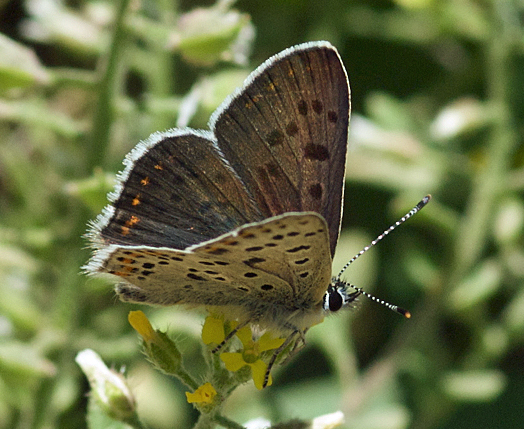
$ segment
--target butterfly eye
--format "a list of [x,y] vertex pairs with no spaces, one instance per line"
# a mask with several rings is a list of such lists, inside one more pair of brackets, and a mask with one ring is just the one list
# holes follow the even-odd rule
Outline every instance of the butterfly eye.
[[336,288],[330,286],[324,297],[324,310],[334,312],[338,311],[343,305],[344,299],[340,291]]
[[334,312],[339,310],[342,306],[344,300],[340,292],[337,289],[330,294],[329,299],[329,307],[330,311]]

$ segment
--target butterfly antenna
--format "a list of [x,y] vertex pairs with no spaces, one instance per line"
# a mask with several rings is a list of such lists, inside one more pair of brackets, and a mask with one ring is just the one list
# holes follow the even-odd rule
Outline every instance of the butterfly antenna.
[[428,194],[414,207],[410,211],[381,234],[367,246],[365,247],[346,263],[339,273],[335,278],[340,278],[344,272],[351,264],[372,247],[374,246],[391,232],[410,218],[423,208],[431,199],[431,195]]
[[400,314],[406,318],[411,318],[411,313],[407,310],[392,304],[374,296],[374,295],[368,293],[358,287],[353,286],[351,287],[357,291],[356,293],[361,294],[365,296],[375,302],[399,314]]
[[[339,273],[335,278],[340,281],[341,276],[348,267],[358,258],[372,247],[374,246],[391,232],[410,218],[423,208],[431,199],[431,195],[427,194],[418,204],[399,220],[388,228],[367,246],[365,247],[350,260],[346,263]],[[363,295],[372,300],[407,318],[411,317],[410,312],[395,305],[389,303],[370,294],[355,286],[351,285],[351,287],[357,291],[356,293]]]

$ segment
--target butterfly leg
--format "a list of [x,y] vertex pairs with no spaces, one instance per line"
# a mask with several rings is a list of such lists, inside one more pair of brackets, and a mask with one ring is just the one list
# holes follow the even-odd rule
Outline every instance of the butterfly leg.
[[306,344],[305,335],[309,329],[310,328],[307,328],[301,331],[292,325],[287,325],[288,329],[292,330],[292,335],[299,335],[301,344],[299,346],[299,341],[297,340],[294,345],[288,356],[286,358],[281,364],[285,364],[294,357],[296,353],[297,353],[304,348]]
[[240,329],[246,326],[249,322],[249,320],[246,321],[241,323],[240,323],[226,336],[222,342],[215,347],[212,351],[213,354],[218,353],[231,339]]
[[305,335],[308,329],[303,330],[305,331],[296,331],[300,337],[299,339],[300,341],[300,346],[298,339],[289,354],[286,358],[282,363],[283,365],[290,361],[292,358],[306,346]]
[[279,354],[287,347],[288,347],[291,342],[295,340],[298,335],[302,341],[302,345],[300,346],[295,345],[289,355],[286,359],[286,361],[293,355],[305,346],[304,332],[298,331],[300,330],[295,330],[288,336],[282,345],[275,350],[268,364],[263,384],[263,388],[265,388],[269,380],[269,376]]

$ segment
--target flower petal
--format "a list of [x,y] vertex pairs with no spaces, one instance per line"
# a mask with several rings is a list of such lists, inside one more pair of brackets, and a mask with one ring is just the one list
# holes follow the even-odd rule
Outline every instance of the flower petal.
[[225,338],[224,329],[224,322],[222,319],[216,318],[212,316],[208,316],[205,320],[202,330],[202,339],[205,344],[215,343],[219,344],[223,342]]
[[236,331],[236,335],[241,341],[244,347],[244,348],[248,348],[252,347],[253,342],[252,335],[252,331],[250,326],[246,326]]
[[155,333],[150,322],[142,311],[130,311],[128,314],[128,320],[131,325],[142,337],[146,342],[150,342],[154,339]]
[[241,353],[231,353],[227,352],[220,355],[221,360],[224,362],[227,370],[234,372],[239,370],[246,365],[246,364]]
[[[250,365],[252,373],[252,377],[256,388],[262,391],[265,377],[267,370],[267,364],[259,359],[254,363]],[[268,386],[272,384],[272,379],[270,373],[268,381]]]
[[208,404],[212,402],[217,393],[213,386],[208,382],[196,389],[193,393],[189,392],[185,392],[188,403],[206,403]]
[[262,335],[258,341],[259,347],[259,351],[261,352],[278,348],[285,342],[286,338],[274,338],[270,332],[266,332],[266,333]]

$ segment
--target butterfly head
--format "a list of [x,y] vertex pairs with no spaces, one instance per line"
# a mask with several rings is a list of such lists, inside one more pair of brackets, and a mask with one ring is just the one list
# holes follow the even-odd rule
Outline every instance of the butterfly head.
[[[323,299],[323,307],[326,312],[335,312],[345,307],[354,305],[353,304],[362,293],[362,291],[356,289],[350,284],[335,276],[328,287]],[[355,289],[354,293],[349,291],[350,288]]]
[[[376,297],[351,284],[340,279],[340,277],[333,277],[333,278],[323,298],[323,309],[327,312],[332,313],[346,307],[353,307],[361,294],[368,298],[407,318],[411,317],[410,312]],[[354,291],[350,293],[349,289],[353,289]]]

